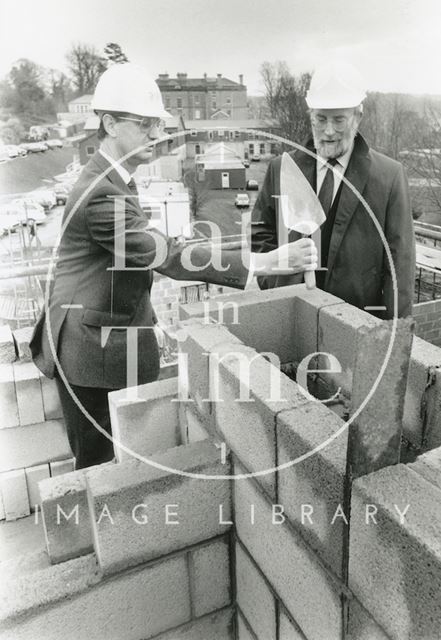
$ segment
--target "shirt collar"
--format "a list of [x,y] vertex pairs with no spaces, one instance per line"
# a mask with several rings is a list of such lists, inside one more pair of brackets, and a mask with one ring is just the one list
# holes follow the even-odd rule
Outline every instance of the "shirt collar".
[[110,155],[100,148],[99,153],[108,161],[121,177],[125,184],[129,183],[131,179],[130,173],[119,163]]
[[[341,166],[345,172],[346,171],[354,146],[354,141],[348,150],[341,156],[337,158],[337,167]],[[326,164],[326,160],[318,156],[317,159],[317,169],[320,170],[327,169]]]

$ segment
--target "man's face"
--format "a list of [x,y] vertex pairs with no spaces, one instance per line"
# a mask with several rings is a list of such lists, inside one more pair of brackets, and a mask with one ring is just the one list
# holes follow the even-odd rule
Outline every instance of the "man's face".
[[152,157],[154,146],[144,146],[160,137],[160,128],[158,127],[157,118],[143,118],[140,116],[131,114],[125,118],[121,118],[116,121],[114,129],[116,133],[115,141],[117,146],[119,157],[122,157],[137,149],[136,153],[130,156],[126,161],[128,165],[135,166],[146,162]]
[[361,117],[361,113],[359,108],[347,108],[343,109],[311,109],[311,124],[314,142],[318,155],[327,160],[340,157],[349,150],[353,142]]

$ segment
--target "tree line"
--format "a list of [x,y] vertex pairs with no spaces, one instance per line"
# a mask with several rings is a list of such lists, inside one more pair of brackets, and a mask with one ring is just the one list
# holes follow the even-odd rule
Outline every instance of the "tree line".
[[76,97],[93,92],[100,76],[110,64],[129,61],[127,57],[117,43],[109,43],[105,46],[102,55],[94,46],[78,43],[72,46],[66,55],[67,66],[69,70],[67,74],[55,69],[43,67],[28,59],[19,59],[0,83],[0,137],[4,143],[15,144],[24,139],[26,132],[31,125],[44,124],[55,120],[57,112],[67,111],[68,102]]

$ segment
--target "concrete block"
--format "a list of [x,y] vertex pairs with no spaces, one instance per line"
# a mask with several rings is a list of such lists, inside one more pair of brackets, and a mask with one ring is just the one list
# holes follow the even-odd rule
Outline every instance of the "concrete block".
[[236,542],[236,582],[237,602],[241,610],[257,637],[263,640],[276,640],[277,634],[277,616],[275,599],[264,578],[247,554],[240,545]]
[[13,338],[15,342],[16,348],[20,361],[25,362],[29,362],[32,360],[32,356],[29,345],[33,332],[34,327],[24,327],[13,331]]
[[[219,516],[219,504],[223,505],[224,520],[229,520],[230,500],[230,484],[221,478],[229,473],[229,465],[220,464],[220,451],[208,440],[172,449],[152,457],[148,465],[135,460],[95,470],[86,474],[89,505],[92,515],[94,546],[100,566],[105,573],[113,573],[126,567],[146,561],[224,533],[230,526],[221,524]],[[212,475],[221,477],[216,479],[205,478]]]
[[12,332],[9,326],[5,324],[0,326],[0,363],[5,364],[14,362],[16,359],[16,354],[14,342]]
[[196,618],[226,606],[231,603],[229,543],[228,539],[222,539],[211,544],[198,548],[190,554],[190,563],[191,569],[190,574],[192,581],[192,598],[194,613]]
[[136,388],[137,399],[128,399],[128,394],[134,389],[117,391],[109,393],[109,403],[115,453],[118,463],[132,458],[131,454],[121,447],[126,447],[138,455],[145,456],[177,446],[178,442],[178,404],[177,400],[178,386],[178,378],[173,378],[142,385]]
[[432,449],[441,446],[441,366],[440,368],[432,369],[427,387],[425,393],[422,405],[423,437],[422,445],[424,449]]
[[[387,466],[398,463],[400,458],[403,410],[414,325],[413,318],[401,318],[397,320],[395,333],[392,321],[385,321],[376,327],[360,328],[351,397],[351,416],[353,420],[349,433],[348,462],[350,466],[352,479]],[[385,353],[389,354],[386,361]],[[377,382],[381,374],[381,381]]]
[[67,438],[64,424],[60,421],[53,420],[31,425],[24,427],[16,427],[8,429],[0,429],[0,472],[10,470],[36,466],[53,460],[66,459],[72,456]]
[[430,382],[432,374],[436,367],[441,367],[441,350],[418,337],[414,337],[411,354],[406,392],[404,404],[403,425],[403,435],[414,444],[420,448],[423,444],[424,431],[428,429],[428,431],[438,435],[439,439],[439,444],[441,444],[441,429],[434,423],[429,422],[429,425],[424,425],[424,407],[426,402],[426,387]]
[[237,616],[237,640],[256,640],[256,636],[252,633],[249,626],[242,615],[240,611],[238,611]]
[[47,420],[63,418],[63,413],[57,387],[55,380],[48,378],[42,374],[40,374],[40,380],[45,418]]
[[53,477],[61,475],[68,473],[73,472],[75,468],[75,458],[67,458],[69,459],[56,461],[50,463],[50,476]]
[[422,455],[420,455],[414,463],[408,465],[409,468],[413,470],[435,486],[441,490],[441,446]]
[[[179,381],[182,390],[188,389],[190,399],[195,402],[195,406],[202,415],[211,418],[212,404],[210,397],[209,363],[211,353],[214,358],[221,349],[223,354],[227,350],[234,351],[243,344],[229,332],[227,328],[213,324],[205,324],[199,319],[191,319],[182,324],[181,330],[182,334],[186,339],[179,342],[179,351],[180,355],[179,366]],[[185,396],[182,391],[181,398]]]
[[54,564],[87,554],[93,550],[92,529],[86,491],[86,469],[50,478],[40,483],[40,490],[43,519],[47,551],[50,561]]
[[[323,640],[323,638],[340,638],[342,629],[340,594],[337,584],[324,569],[317,559],[315,555],[285,522],[281,524],[273,524],[273,506],[256,488],[252,480],[241,480],[234,483],[235,520],[237,535],[263,573],[289,613],[298,623],[309,640]],[[251,504],[254,504],[254,523],[250,514]],[[241,473],[241,467],[235,467],[235,473]]]
[[[218,390],[218,400],[213,403],[216,430],[249,471],[256,472],[272,469],[276,466],[276,415],[280,412],[304,404],[308,401],[298,385],[280,372],[280,369],[261,357],[252,349],[240,345],[234,349],[239,356],[226,353],[218,367],[214,362],[210,368],[210,378],[213,388]],[[275,473],[272,471],[264,475],[258,476],[258,480],[271,497],[275,498]]]
[[112,639],[137,640],[155,637],[162,632],[179,626],[191,620],[187,565],[184,556],[176,557],[117,576],[111,580],[103,580],[92,556],[86,556],[27,575],[21,582],[21,617],[10,615],[4,618],[2,640],[8,639],[33,640],[40,638],[47,640],[88,640],[107,640]]
[[[441,529],[441,512],[433,506],[439,504],[441,491],[405,465],[401,464],[386,468],[356,480],[352,488],[351,526],[349,560],[349,586],[352,592],[389,636],[393,638],[437,638],[441,625],[441,608],[439,604],[439,595],[441,588],[441,557],[438,533]],[[377,510],[374,521],[366,516],[367,504],[372,513],[373,504]],[[408,507],[401,524],[398,509],[402,512]]]
[[156,637],[155,640],[232,640],[233,617],[234,613],[232,608],[227,608],[217,612],[198,620],[194,620],[184,625],[167,632]]
[[30,507],[33,510],[40,505],[41,499],[40,497],[39,482],[50,477],[48,463],[24,469],[25,473]]
[[40,381],[40,373],[36,366],[31,362],[27,363],[13,363],[14,372],[20,424],[21,426],[43,422],[45,419]]
[[347,640],[389,640],[389,638],[383,630],[361,605],[356,598],[352,598],[349,602],[349,613],[347,634],[346,636]]
[[[323,562],[341,577],[343,566],[343,540],[348,528],[343,517],[334,517],[341,504],[344,511],[345,497],[345,483],[348,434],[346,424],[328,408],[317,401],[313,401],[294,410],[280,413],[277,418],[278,465],[283,466],[278,472],[278,492],[277,501],[284,506],[287,516],[298,528],[301,535],[317,553]],[[295,463],[302,455],[307,457]],[[349,520],[349,512],[346,516]]]
[[340,299],[328,293],[316,288],[308,290],[305,285],[295,285],[294,310],[294,315],[295,321],[292,326],[294,327],[294,333],[292,341],[295,346],[295,355],[293,361],[300,362],[306,357],[318,351],[318,329],[321,310],[328,306],[338,305],[342,303]]
[[[336,357],[341,367],[342,373],[321,373],[320,377],[333,389],[340,386],[344,395],[350,398],[352,390],[352,380],[358,347],[359,331],[362,327],[368,328],[377,326],[382,322],[366,312],[343,302],[341,305],[332,305],[321,309],[319,317],[318,344],[318,351],[331,354]],[[320,358],[318,369],[329,368],[328,359]]]
[[197,442],[209,438],[210,436],[205,427],[205,421],[199,416],[197,411],[191,403],[183,403],[187,428],[187,443]]
[[2,494],[6,520],[15,520],[19,518],[24,517],[30,514],[29,501],[24,469],[1,473],[0,482],[1,492]]
[[280,611],[279,618],[279,633],[278,640],[305,640],[305,637],[298,627],[294,625],[288,616],[282,611]]
[[15,386],[14,373],[12,364],[0,364],[0,404],[1,408],[0,423],[0,429],[18,426],[19,422],[18,406]]

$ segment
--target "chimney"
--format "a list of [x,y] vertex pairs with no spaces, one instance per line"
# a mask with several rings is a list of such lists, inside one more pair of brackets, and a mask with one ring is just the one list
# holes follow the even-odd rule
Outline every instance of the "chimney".
[[217,86],[220,87],[222,83],[221,82],[222,78],[222,74],[218,73],[217,76]]
[[187,73],[177,73],[177,78],[180,79],[186,79],[187,77]]
[[159,79],[161,79],[165,80],[169,78],[169,74],[167,73],[163,73],[161,74],[160,72],[159,77]]
[[239,74],[239,81],[240,85],[243,85],[243,74]]
[[222,78],[222,74],[220,73],[218,73],[217,76],[218,79]]

